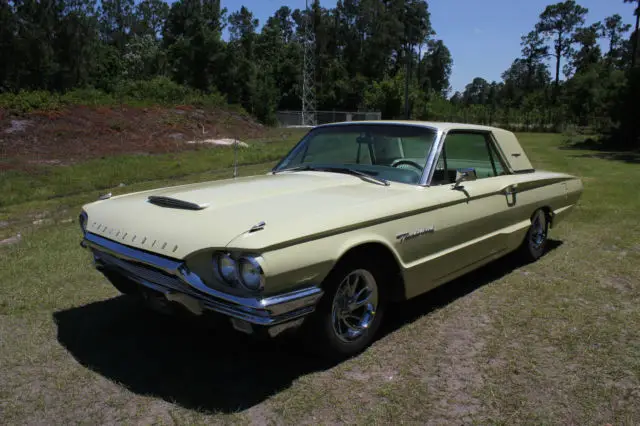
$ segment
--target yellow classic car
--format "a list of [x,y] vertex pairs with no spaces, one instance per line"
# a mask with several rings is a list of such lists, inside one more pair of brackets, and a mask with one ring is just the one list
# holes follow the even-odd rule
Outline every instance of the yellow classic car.
[[565,218],[583,193],[582,181],[572,175],[534,169],[514,133],[499,128],[465,124],[409,121],[364,121],[327,124],[313,127],[268,174],[184,185],[103,198],[84,206],[80,215],[82,245],[90,250],[95,267],[121,292],[163,310],[172,306],[197,314],[213,312],[227,316],[235,329],[245,333],[274,336],[289,328],[305,334],[327,356],[341,358],[359,353],[372,343],[389,303],[413,298],[513,251],[532,262],[544,254],[549,229]]

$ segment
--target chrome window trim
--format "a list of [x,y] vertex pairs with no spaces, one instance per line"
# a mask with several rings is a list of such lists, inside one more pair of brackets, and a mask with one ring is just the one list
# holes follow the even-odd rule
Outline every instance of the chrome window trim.
[[434,144],[433,143],[431,149],[427,156],[426,163],[420,181],[419,186],[430,186],[437,163],[443,144],[447,131],[430,127],[437,132]]
[[515,174],[515,173],[509,161],[506,160],[506,157],[493,132],[489,132],[489,142],[493,147],[498,155],[502,168],[509,174]]
[[[207,287],[199,276],[188,269],[184,261],[177,260],[160,256],[124,245],[89,232],[84,235],[83,245],[96,252],[104,252],[118,259],[142,264],[162,271],[179,279],[190,288],[185,293],[200,299],[206,307],[215,311],[259,325],[274,325],[313,312],[315,305],[324,292],[317,286],[310,286],[285,293],[267,297],[240,297]],[[135,281],[146,286],[165,293],[172,290],[180,291],[176,289],[169,289],[157,283],[153,283],[140,279]]]

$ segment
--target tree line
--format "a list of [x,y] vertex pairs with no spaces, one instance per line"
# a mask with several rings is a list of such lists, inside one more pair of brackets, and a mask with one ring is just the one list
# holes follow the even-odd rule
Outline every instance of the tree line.
[[[0,91],[41,90],[63,92],[79,87],[94,87],[111,93],[124,81],[166,78],[206,93],[222,94],[230,103],[238,104],[264,121],[269,121],[276,109],[300,109],[303,51],[306,23],[312,23],[315,46],[317,109],[356,110],[360,108],[383,110],[386,117],[402,114],[402,99],[392,92],[397,79],[400,83],[407,56],[412,55],[416,63],[412,80],[422,92],[444,96],[449,86],[451,55],[442,41],[434,38],[427,3],[419,0],[340,0],[334,8],[323,8],[318,0],[313,1],[310,11],[280,7],[264,24],[258,33],[259,22],[245,6],[231,13],[216,0],[180,0],[169,5],[164,0],[103,0],[98,8],[93,0],[0,0],[0,22],[2,62],[0,69]],[[227,29],[230,39],[226,42],[222,36]]]
[[[93,0],[0,0],[0,93],[41,90],[63,93],[80,88],[92,88],[114,94],[125,85],[144,82],[144,87],[176,85],[237,104],[264,122],[273,122],[276,110],[300,110],[301,104],[303,48],[307,35],[305,29],[310,23],[314,45],[316,107],[320,110],[380,110],[384,118],[403,118],[408,111],[410,118],[465,121],[542,130],[555,130],[569,123],[620,136],[617,140],[636,141],[640,80],[637,41],[640,0],[615,0],[633,4],[630,13],[635,13],[635,29],[625,24],[621,16],[613,15],[592,23],[585,23],[588,10],[573,0],[552,4],[541,11],[537,25],[521,37],[522,53],[502,75],[500,82],[476,78],[461,92],[452,93],[449,80],[454,59],[432,25],[427,0],[338,0],[334,8],[323,8],[318,0],[313,0],[309,11],[281,7],[261,25],[246,6],[234,12],[220,6],[220,0],[178,0],[170,5],[163,0],[103,0],[98,7]],[[604,52],[599,41],[606,40]]]
[[479,76],[467,85],[462,93],[456,92],[450,101],[472,116],[475,121],[510,121],[514,113],[525,127],[542,128],[546,126],[556,129],[561,125],[571,124],[611,136],[618,144],[638,146],[640,108],[637,101],[640,97],[640,53],[638,49],[638,26],[640,18],[640,0],[623,0],[636,6],[629,11],[635,15],[635,27],[624,23],[622,16],[615,14],[591,23],[585,23],[588,10],[574,0],[548,5],[541,11],[538,22],[532,30],[521,37],[521,54],[502,75],[502,82],[489,82]]

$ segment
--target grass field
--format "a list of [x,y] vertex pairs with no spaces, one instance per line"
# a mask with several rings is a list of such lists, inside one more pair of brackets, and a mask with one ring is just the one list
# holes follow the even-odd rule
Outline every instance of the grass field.
[[[3,175],[0,238],[22,232],[20,242],[0,248],[0,424],[154,423],[165,424],[233,423],[244,424],[410,423],[415,424],[521,423],[622,425],[640,424],[640,242],[640,197],[636,188],[640,179],[640,156],[563,148],[561,135],[519,134],[536,168],[570,172],[583,178],[585,191],[578,207],[552,234],[550,251],[536,263],[524,266],[505,259],[398,307],[389,314],[382,337],[362,355],[337,365],[327,365],[296,350],[294,340],[285,339],[257,343],[220,325],[210,324],[193,327],[189,322],[137,311],[92,269],[87,253],[79,247],[79,229],[75,219],[79,206],[104,191],[122,192],[175,183],[231,176],[227,157],[218,161],[213,152],[194,159],[193,153],[174,154],[169,158],[150,156],[133,159],[136,173],[125,174],[127,186],[111,188],[87,183],[96,164],[56,172],[31,184],[24,174]],[[264,172],[294,139],[294,135],[250,159],[255,165],[241,168],[242,174]],[[168,161],[182,164],[180,173],[166,174],[160,165]],[[103,168],[115,186],[121,169]]]

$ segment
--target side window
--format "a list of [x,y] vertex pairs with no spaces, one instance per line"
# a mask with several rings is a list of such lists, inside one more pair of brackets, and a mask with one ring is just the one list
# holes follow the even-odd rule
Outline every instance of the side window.
[[434,173],[433,184],[441,184],[455,182],[456,169],[471,168],[475,169],[478,180],[479,179],[497,176],[504,173],[504,169],[501,164],[497,153],[490,142],[488,135],[481,133],[477,133],[460,131],[450,133],[446,136],[443,148]]

